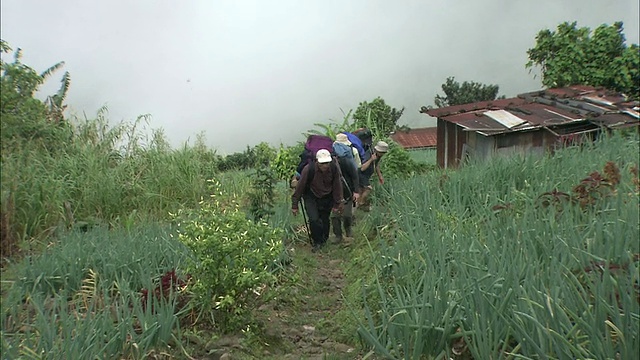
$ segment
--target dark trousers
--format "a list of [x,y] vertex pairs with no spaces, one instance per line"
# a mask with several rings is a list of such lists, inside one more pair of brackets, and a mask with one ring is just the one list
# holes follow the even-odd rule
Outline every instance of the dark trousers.
[[350,199],[344,203],[344,207],[342,213],[337,213],[333,212],[330,216],[332,224],[333,232],[337,239],[341,239],[343,235],[342,231],[342,227],[344,224],[345,236],[352,237],[352,232],[353,206],[353,201],[354,200]]
[[330,216],[333,206],[333,200],[332,195],[326,196],[322,198],[318,198],[311,194],[308,194],[303,196],[305,206],[305,210],[308,216],[309,223],[313,245],[318,246],[324,244],[327,240],[329,236],[330,226]]

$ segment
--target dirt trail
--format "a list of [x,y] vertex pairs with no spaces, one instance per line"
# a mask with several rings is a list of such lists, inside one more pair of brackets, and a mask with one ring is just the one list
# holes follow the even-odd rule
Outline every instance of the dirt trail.
[[361,359],[358,347],[336,341],[339,329],[334,321],[335,314],[344,308],[342,293],[346,285],[343,269],[349,253],[349,247],[353,245],[353,238],[336,245],[331,237],[326,245],[318,252],[311,252],[310,244],[299,241],[295,241],[288,246],[293,262],[289,267],[290,275],[297,278],[296,285],[287,289],[283,298],[277,298],[261,306],[255,315],[265,326],[261,339],[261,354],[256,354],[253,346],[247,346],[245,339],[238,335],[225,337],[217,340],[214,347],[218,349],[206,359],[303,359],[308,360],[337,359]]
[[317,253],[312,253],[309,244],[298,243],[294,248],[294,256],[309,257],[316,260],[315,266],[305,268],[299,267],[296,271],[311,271],[306,274],[301,274],[301,280],[306,281],[308,286],[302,290],[301,305],[292,314],[286,311],[278,313],[272,323],[270,332],[281,336],[285,343],[289,343],[291,347],[281,358],[288,359],[299,359],[320,360],[331,354],[332,358],[349,359],[357,359],[357,349],[353,346],[337,342],[329,331],[333,326],[332,321],[337,311],[341,310],[343,305],[342,292],[345,286],[345,281],[343,271],[344,261],[338,253],[348,251],[347,244],[328,244]]

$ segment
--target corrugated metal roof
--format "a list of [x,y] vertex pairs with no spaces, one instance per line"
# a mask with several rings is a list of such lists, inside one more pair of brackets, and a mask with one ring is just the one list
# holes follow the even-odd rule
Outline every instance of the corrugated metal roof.
[[526,103],[526,100],[519,98],[511,98],[509,99],[500,99],[488,101],[472,103],[439,108],[428,109],[427,107],[423,107],[420,111],[422,113],[426,113],[434,117],[438,117],[455,114],[463,112],[466,112],[491,109],[501,109],[510,106],[515,106]]
[[405,131],[400,130],[391,135],[392,139],[406,149],[425,148],[437,146],[437,127],[430,127],[428,128],[422,128],[412,129]]
[[523,124],[527,122],[527,121],[505,110],[492,110],[484,112],[483,115],[488,117],[508,128],[511,129],[515,127]]
[[467,131],[475,131],[487,136],[516,131],[524,131],[553,126],[564,126],[575,123],[589,122],[611,128],[627,126],[636,126],[640,124],[640,103],[636,101],[629,101],[624,95],[605,89],[579,85],[565,88],[550,89],[521,94],[517,98],[503,99],[432,109],[422,108],[421,112],[459,125]]

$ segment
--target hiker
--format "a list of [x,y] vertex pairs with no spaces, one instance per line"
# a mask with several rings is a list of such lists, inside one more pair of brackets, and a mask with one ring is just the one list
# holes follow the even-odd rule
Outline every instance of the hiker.
[[366,211],[368,210],[368,205],[367,201],[369,195],[372,190],[372,186],[369,180],[375,171],[380,184],[384,184],[384,179],[380,170],[379,163],[383,155],[388,152],[389,147],[387,143],[383,141],[378,141],[373,150],[369,149],[366,153],[371,153],[367,160],[363,162],[359,172],[360,183],[361,191],[357,205],[358,208],[361,208]]
[[331,215],[331,224],[337,244],[343,240],[343,235],[342,228],[344,225],[344,235],[349,238],[353,237],[352,230],[353,209],[354,203],[358,201],[360,190],[357,159],[359,159],[357,149],[351,147],[351,143],[345,134],[337,134],[333,149],[336,149],[336,144],[340,144],[348,146],[350,154],[342,156],[336,151],[338,155],[338,161],[343,179],[342,181],[344,200],[344,210],[340,213],[333,212]]
[[343,133],[339,133],[336,135],[336,139],[334,143],[334,150],[336,150],[336,144],[340,144],[348,147],[352,154],[352,156],[346,156],[352,158],[357,170],[360,169],[362,165],[361,159],[358,151],[356,147],[354,147],[352,143],[348,138],[347,134]]
[[295,217],[299,213],[298,204],[302,198],[308,218],[313,249],[314,252],[324,245],[328,239],[330,230],[330,216],[331,212],[342,212],[343,208],[343,192],[341,179],[338,166],[334,161],[329,151],[325,149],[317,150],[316,156],[316,160],[304,166],[292,197],[292,212]]

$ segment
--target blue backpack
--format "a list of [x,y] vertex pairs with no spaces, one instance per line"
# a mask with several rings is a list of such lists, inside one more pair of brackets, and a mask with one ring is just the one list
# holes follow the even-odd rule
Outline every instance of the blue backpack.
[[353,147],[357,149],[359,155],[362,162],[366,161],[366,152],[362,142],[360,138],[356,135],[352,133],[346,132],[342,132],[347,135],[347,137],[352,144]]
[[352,149],[350,146],[340,143],[334,142],[333,145],[333,149],[337,157],[342,158],[352,159],[354,158]]

